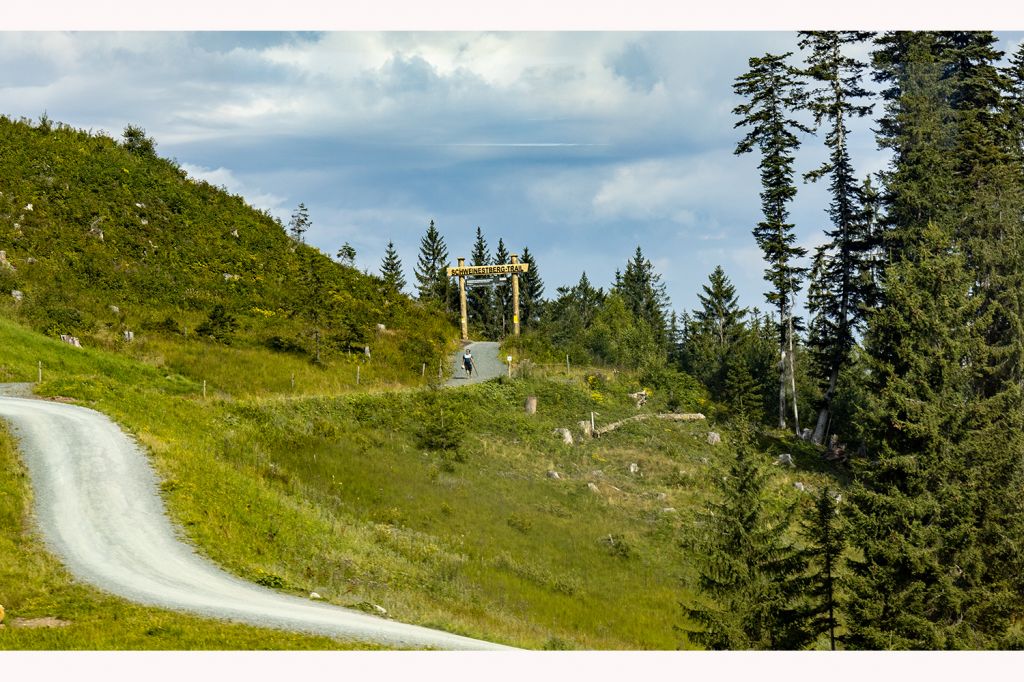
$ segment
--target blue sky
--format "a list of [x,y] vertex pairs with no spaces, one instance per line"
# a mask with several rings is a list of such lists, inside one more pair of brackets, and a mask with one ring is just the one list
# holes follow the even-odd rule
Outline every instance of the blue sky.
[[[395,242],[411,283],[420,238],[432,219],[445,237],[452,257],[468,256],[477,225],[493,250],[500,236],[514,252],[526,245],[534,253],[549,296],[587,272],[594,284],[607,286],[639,244],[663,276],[675,310],[697,307],[696,293],[716,264],[721,264],[740,291],[741,305],[764,307],[763,261],[750,233],[759,216],[757,154],[735,157],[733,78],[746,70],[748,57],[797,49],[793,32],[432,32],[226,33],[222,32],[0,33],[0,114],[37,118],[45,110],[51,119],[117,136],[129,122],[140,125],[157,140],[159,154],[176,159],[192,175],[223,186],[286,221],[299,201],[307,204],[313,223],[306,240],[332,254],[347,240],[357,249],[357,266],[376,273],[388,239]],[[801,185],[792,211],[800,243],[810,249],[822,241],[827,222],[825,185]],[[862,120],[852,136],[854,161],[861,174],[879,171],[888,160],[875,147],[870,120]],[[797,160],[798,173],[812,169],[825,153],[820,138],[807,137]],[[1022,33],[999,33],[1004,51],[1016,49]]]

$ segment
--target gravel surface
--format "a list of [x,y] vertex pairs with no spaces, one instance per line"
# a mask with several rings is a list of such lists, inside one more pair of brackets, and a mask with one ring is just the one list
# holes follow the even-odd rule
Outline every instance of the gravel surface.
[[463,357],[465,346],[453,356],[453,376],[447,381],[446,386],[457,386],[483,382],[507,374],[507,365],[503,358],[499,358],[499,342],[471,342],[467,344],[472,353],[476,370],[471,376],[467,376],[463,363]]
[[11,396],[17,389],[0,386],[0,416],[12,424],[35,491],[35,513],[44,539],[76,577],[105,590],[142,603],[258,625],[380,643],[396,647],[454,649],[501,649],[499,645],[373,616],[364,613],[279,593],[231,576],[195,552],[169,522],[157,491],[157,479],[141,449],[105,415],[79,406]]

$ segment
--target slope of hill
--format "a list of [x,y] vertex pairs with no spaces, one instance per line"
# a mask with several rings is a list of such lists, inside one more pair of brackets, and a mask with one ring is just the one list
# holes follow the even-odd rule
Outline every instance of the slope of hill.
[[[69,334],[112,349],[124,345],[122,333],[129,330],[140,336],[227,343],[242,347],[264,347],[329,362],[367,344],[387,350],[396,365],[395,376],[420,374],[423,362],[435,365],[453,331],[448,319],[386,288],[380,280],[337,263],[316,250],[290,239],[275,219],[246,205],[242,198],[187,176],[174,162],[157,157],[147,145],[118,144],[111,138],[45,122],[34,126],[0,117],[0,249],[6,253],[0,267],[0,312],[25,321],[48,335]],[[378,334],[378,325],[385,325],[390,333]]]

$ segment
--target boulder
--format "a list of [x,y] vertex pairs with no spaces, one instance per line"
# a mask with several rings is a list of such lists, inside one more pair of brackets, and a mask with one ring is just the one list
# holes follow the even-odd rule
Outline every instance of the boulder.
[[111,313],[116,314],[120,314],[120,310],[118,306],[116,305],[109,305],[109,309]]
[[707,443],[710,445],[716,445],[721,443],[721,439],[720,435],[716,432],[709,432],[707,436]]
[[80,348],[82,347],[79,338],[69,335],[63,334],[60,337],[61,341],[75,347]]
[[17,302],[21,302],[24,297],[23,292],[19,290],[12,290],[11,293],[12,298]]
[[600,493],[600,489],[599,488],[595,483],[591,482],[590,481],[587,485],[589,490],[592,492],[596,493]]
[[558,480],[561,478],[557,471],[552,470],[548,470],[546,474],[547,478],[551,479]]
[[797,490],[802,492],[806,490],[806,487],[802,482],[798,481],[794,483],[794,486]]
[[314,591],[309,594],[310,599],[318,600],[322,599],[321,595]]
[[525,412],[530,415],[536,414],[537,409],[537,404],[538,400],[536,396],[527,396],[525,404]]
[[16,269],[12,263],[11,264],[7,257],[6,251],[0,249],[0,267],[3,267],[12,270]]
[[123,333],[123,338],[125,342],[132,342],[134,339],[134,331],[124,330]]
[[634,475],[638,473],[639,473],[639,468],[637,463],[630,463],[628,469],[629,469],[629,473]]
[[553,431],[553,435],[560,436],[564,444],[569,445],[573,445],[574,442],[572,434],[569,429],[565,428],[558,428]]
[[773,464],[780,465],[784,465],[792,467],[796,466],[792,458],[791,454],[787,453],[779,455],[775,463]]

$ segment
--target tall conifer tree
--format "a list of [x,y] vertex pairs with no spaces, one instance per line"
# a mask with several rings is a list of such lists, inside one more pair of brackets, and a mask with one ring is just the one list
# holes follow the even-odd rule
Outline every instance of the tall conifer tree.
[[[512,299],[511,280],[501,279],[496,286],[494,299],[495,309],[493,316],[500,329],[500,333],[503,337],[512,327]],[[500,238],[495,252],[494,263],[499,264],[506,264],[510,262],[510,254],[505,245],[502,238]]]
[[809,639],[801,614],[794,604],[807,583],[804,577],[806,566],[801,556],[786,539],[792,516],[793,508],[780,515],[772,515],[766,504],[768,474],[758,463],[748,444],[741,444],[726,476],[716,480],[722,500],[710,506],[714,514],[708,516],[708,531],[701,546],[698,588],[711,603],[685,607],[685,613],[702,629],[690,632],[690,639],[712,649],[800,649]]
[[831,415],[831,404],[835,394],[840,372],[854,343],[854,330],[860,322],[860,304],[865,298],[858,275],[861,270],[867,241],[863,234],[858,186],[849,152],[849,120],[867,115],[873,107],[858,103],[870,94],[860,83],[865,64],[844,54],[844,48],[867,40],[871,34],[857,31],[801,32],[800,48],[809,49],[806,74],[818,84],[810,94],[806,107],[813,113],[816,127],[827,125],[826,143],[830,150],[829,160],[804,176],[812,182],[829,175],[831,200],[828,212],[834,229],[825,232],[829,240],[815,255],[809,306],[812,316],[810,345],[824,390],[822,402],[812,435],[813,442],[822,443]]
[[[493,317],[494,309],[492,285],[476,286],[467,290],[467,306],[470,322],[474,325],[483,333],[491,336],[496,334]],[[478,225],[474,245],[469,259],[472,266],[482,266],[491,265],[492,262],[487,243],[479,226]]]
[[391,289],[397,293],[401,293],[407,284],[403,272],[402,264],[393,241],[389,241],[386,248],[386,252],[381,265],[381,276],[384,281]]
[[420,251],[414,273],[416,279],[418,299],[426,301],[431,300],[436,301],[446,308],[450,308],[451,286],[445,270],[449,265],[449,254],[443,237],[436,228],[432,219],[426,233],[421,240]]
[[529,265],[528,271],[520,276],[520,294],[521,322],[527,329],[533,326],[539,321],[542,312],[544,285],[538,270],[536,261],[529,249],[524,246],[520,260],[521,262]]
[[[791,386],[795,389],[794,324],[792,307],[806,270],[794,263],[807,253],[797,245],[787,207],[797,193],[793,180],[793,154],[800,144],[797,132],[811,132],[807,126],[792,117],[793,113],[803,107],[806,98],[797,72],[785,62],[791,53],[781,55],[766,54],[762,57],[749,59],[750,71],[738,77],[733,85],[735,93],[746,98],[746,102],[736,107],[733,112],[741,119],[734,125],[750,129],[736,146],[735,154],[749,153],[757,146],[761,154],[760,168],[762,187],[761,197],[764,220],[758,223],[752,232],[768,263],[765,277],[772,287],[765,299],[777,309],[780,358],[779,426],[785,427],[786,397],[786,364],[788,359]],[[796,417],[796,397],[794,389],[793,404]]]

